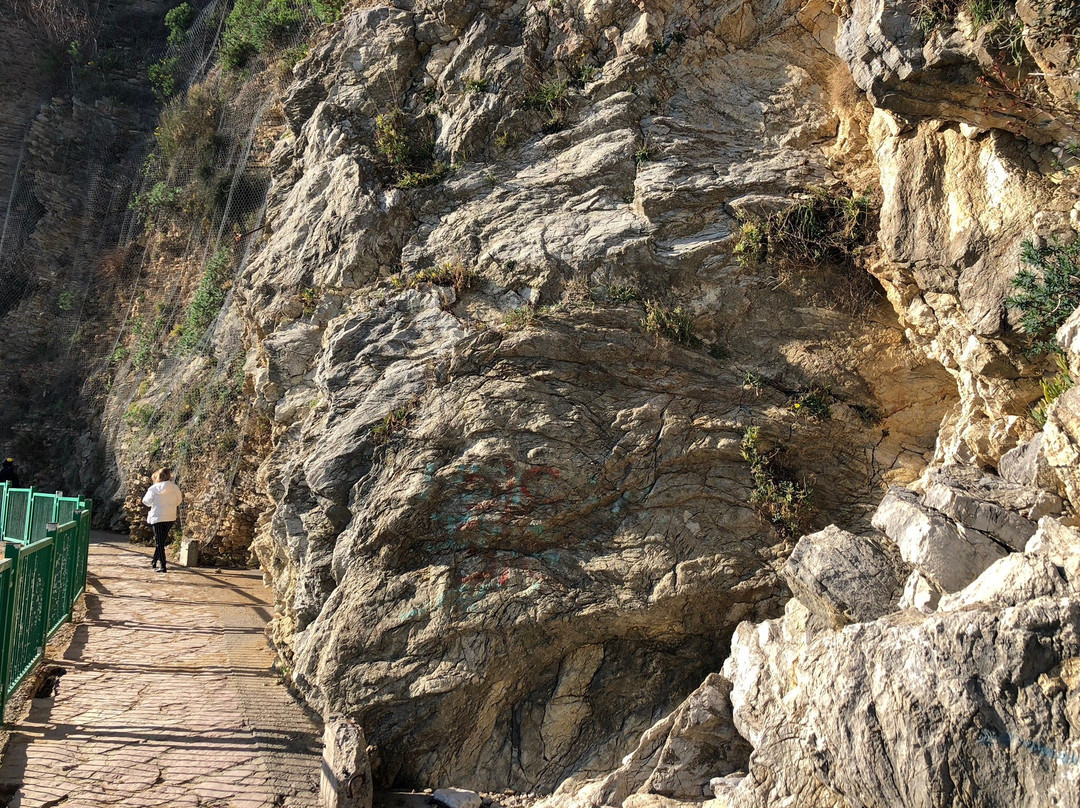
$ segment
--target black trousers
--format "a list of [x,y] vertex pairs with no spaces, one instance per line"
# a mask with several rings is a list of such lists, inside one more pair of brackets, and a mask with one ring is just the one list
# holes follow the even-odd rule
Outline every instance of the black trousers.
[[155,541],[155,550],[151,564],[160,564],[161,569],[166,569],[166,555],[165,550],[170,532],[175,522],[159,522],[152,525]]

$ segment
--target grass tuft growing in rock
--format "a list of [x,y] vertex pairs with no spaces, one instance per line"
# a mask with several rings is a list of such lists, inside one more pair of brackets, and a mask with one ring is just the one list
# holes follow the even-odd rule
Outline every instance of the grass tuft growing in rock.
[[518,331],[527,329],[535,324],[539,316],[537,312],[533,307],[527,306],[522,306],[507,313],[504,319],[504,329],[508,332]]
[[490,85],[486,78],[482,77],[478,78],[471,78],[464,81],[465,90],[469,93],[474,94],[481,94],[490,92]]
[[681,345],[692,348],[700,347],[702,343],[701,339],[696,335],[692,319],[684,313],[681,307],[670,308],[656,301],[645,302],[646,314],[642,321],[643,326],[650,334],[667,338]]
[[866,196],[848,196],[831,194],[821,189],[812,189],[809,196],[782,210],[764,217],[751,217],[742,222],[733,251],[741,265],[755,265],[769,256],[801,263],[817,263],[828,262],[840,264],[851,262],[857,249],[870,242],[870,199]]
[[419,399],[415,399],[392,411],[372,428],[372,442],[377,446],[386,445],[396,435],[408,428],[412,416],[419,407]]
[[814,388],[795,396],[789,404],[788,409],[798,415],[806,415],[823,420],[829,420],[831,416],[831,404],[835,399],[828,391],[821,388]]
[[421,270],[415,275],[415,281],[431,283],[436,285],[452,287],[457,295],[459,297],[478,283],[480,277],[473,269],[465,267],[461,262],[451,261],[446,261],[435,266]]
[[1042,380],[1041,384],[1043,392],[1043,397],[1032,410],[1032,416],[1040,429],[1045,426],[1049,409],[1055,400],[1074,386],[1075,381],[1071,374],[1064,357],[1060,352],[1054,356],[1058,372],[1050,378]]
[[545,82],[533,93],[525,98],[524,107],[543,113],[546,119],[545,130],[553,130],[561,124],[563,116],[569,105],[569,84],[567,80]]
[[810,501],[812,492],[808,487],[794,479],[792,475],[777,462],[778,450],[762,453],[759,448],[759,427],[747,427],[741,442],[741,455],[749,464],[754,486],[749,503],[762,519],[771,524],[783,538],[792,538],[801,534],[809,523],[811,514]]
[[637,287],[631,285],[617,284],[612,284],[607,289],[607,294],[608,298],[612,303],[620,305],[625,305],[642,302],[642,296]]

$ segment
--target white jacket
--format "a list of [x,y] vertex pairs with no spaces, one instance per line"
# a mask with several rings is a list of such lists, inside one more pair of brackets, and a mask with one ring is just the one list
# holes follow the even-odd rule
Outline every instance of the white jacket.
[[170,480],[152,485],[142,499],[143,504],[151,508],[147,518],[148,525],[162,522],[175,522],[177,518],[177,509],[182,501],[182,494],[177,485]]

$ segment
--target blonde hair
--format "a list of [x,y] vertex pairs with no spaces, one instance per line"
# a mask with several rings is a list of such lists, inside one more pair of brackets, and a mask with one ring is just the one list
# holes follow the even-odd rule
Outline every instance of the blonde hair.
[[163,467],[155,471],[152,476],[153,483],[159,483],[165,481],[171,480],[171,472],[169,468]]

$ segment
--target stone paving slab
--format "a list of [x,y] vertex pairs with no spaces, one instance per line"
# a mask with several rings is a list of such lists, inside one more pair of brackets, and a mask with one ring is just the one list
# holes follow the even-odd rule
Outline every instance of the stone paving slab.
[[12,794],[9,808],[108,808],[113,805],[128,808],[313,808],[318,805],[321,731],[277,680],[263,630],[273,612],[259,572],[172,567],[164,576],[149,569],[150,550],[130,545],[125,537],[95,532],[91,540],[85,621],[75,628],[73,639],[61,658],[46,661],[67,669],[55,698],[33,700],[29,716],[14,727],[0,767],[0,794]]

